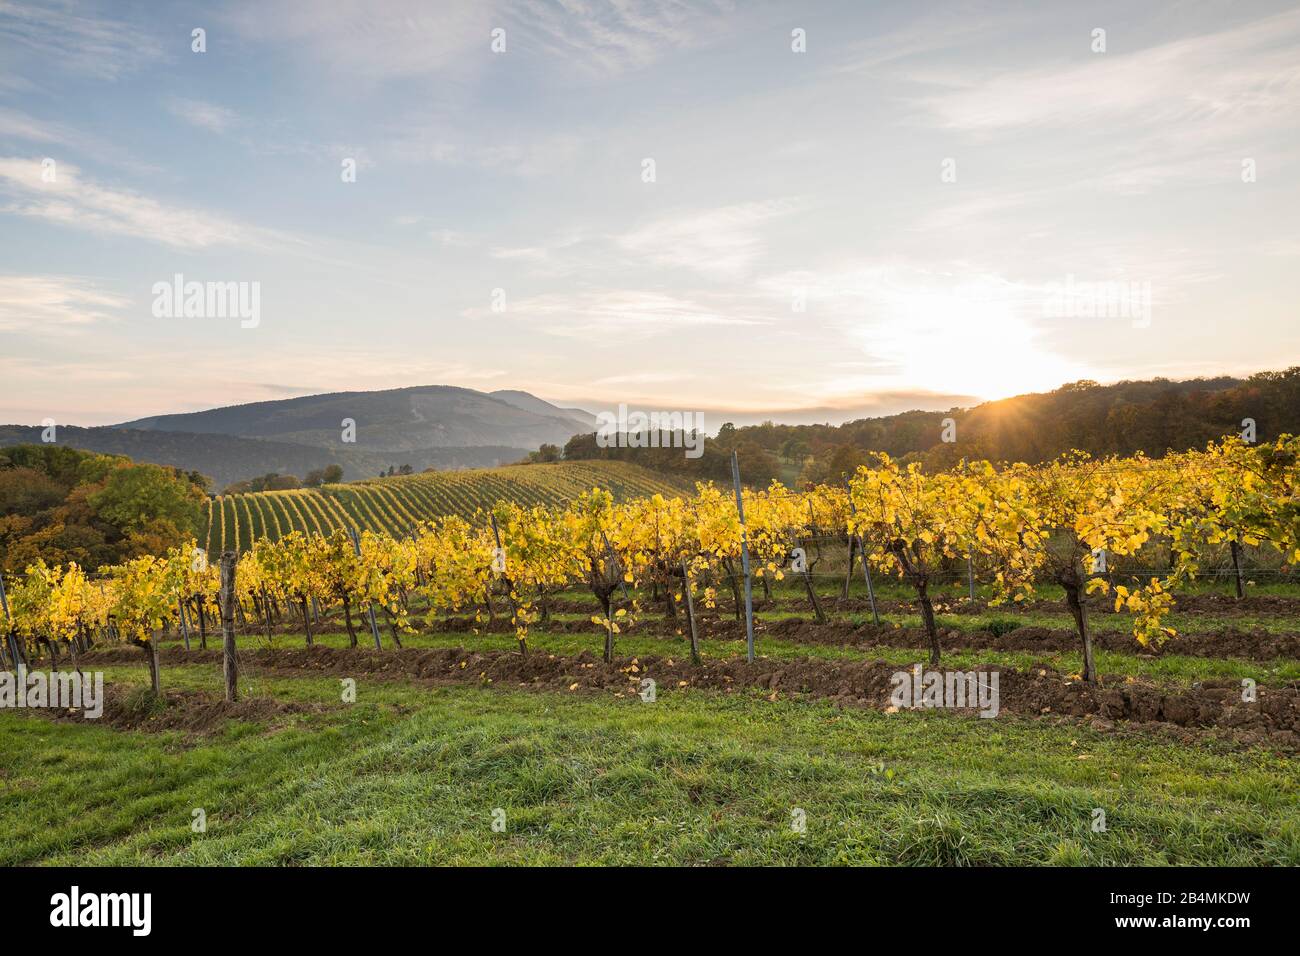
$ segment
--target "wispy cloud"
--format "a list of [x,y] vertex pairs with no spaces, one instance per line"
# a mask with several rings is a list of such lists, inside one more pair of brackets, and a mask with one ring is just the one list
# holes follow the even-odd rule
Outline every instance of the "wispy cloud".
[[162,56],[162,48],[156,37],[136,26],[85,12],[85,5],[64,0],[49,0],[43,3],[28,3],[15,0],[0,0],[0,43],[26,54],[33,62],[56,63],[60,69],[84,74],[106,80],[113,80]]
[[156,165],[139,160],[117,144],[59,122],[33,116],[20,110],[0,107],[0,140],[21,141],[39,145],[58,158],[70,150],[80,155],[93,156],[96,160],[140,174],[157,175],[160,171]]
[[951,9],[939,8],[927,12],[922,11],[918,18],[883,34],[875,34],[850,44],[847,55],[835,68],[836,73],[875,73],[896,68],[900,62],[940,53],[949,54],[953,51],[992,36],[1003,38],[1006,27],[991,16],[955,16]]
[[604,249],[608,244],[606,239],[589,235],[580,230],[570,230],[538,244],[522,246],[496,247],[489,252],[493,259],[522,264],[530,268],[534,274],[558,276],[570,273],[586,264],[592,265],[590,248],[594,245],[601,245]]
[[532,276],[555,278],[593,272],[644,268],[648,264],[656,268],[683,269],[713,280],[735,280],[749,274],[766,251],[765,229],[777,220],[805,209],[807,204],[797,198],[779,198],[708,208],[685,208],[666,212],[623,232],[602,232],[575,225],[544,239],[517,246],[495,246],[489,252],[493,259],[526,267]]
[[239,0],[225,14],[233,27],[247,41],[273,43],[318,63],[328,63],[332,75],[356,82],[375,83],[393,79],[454,73],[468,67],[475,53],[486,67],[489,55],[490,30],[495,23],[492,6],[479,0],[446,0],[435,5],[421,0],[393,0],[378,6],[368,0],[333,0],[328,4],[303,3],[298,0]]
[[681,372],[661,371],[649,371],[614,375],[601,377],[589,383],[593,387],[654,384],[664,384],[676,382],[688,381],[691,376]]
[[238,3],[229,14],[230,22],[250,40],[287,40],[313,58],[330,64],[331,71],[366,83],[410,77],[456,75],[462,82],[491,68],[491,30],[499,28],[506,30],[506,52],[529,59],[544,58],[550,70],[605,76],[646,67],[668,53],[704,46],[727,34],[728,19],[737,6],[728,0],[617,0],[597,3],[590,0],[520,0],[494,3],[483,0],[444,0],[435,6],[421,0],[395,0],[379,5],[359,0],[335,0],[328,4],[309,4],[288,0],[260,0]]
[[73,276],[43,275],[0,275],[0,331],[56,334],[115,318],[129,303],[128,299],[99,287],[94,280]]
[[588,0],[528,0],[508,10],[521,23],[521,46],[526,50],[537,49],[555,60],[592,74],[613,74],[648,66],[668,53],[703,46],[725,34],[737,6],[730,2],[663,0],[617,0],[613,2],[592,2]]
[[1300,63],[1295,59],[1294,44],[1300,37],[1300,10],[1294,10],[1219,31],[1172,41],[1129,52],[1111,51],[1065,65],[1041,66],[982,75],[919,73],[913,77],[942,87],[938,92],[921,97],[920,103],[944,126],[957,129],[988,130],[1028,126],[1075,127],[1088,123],[1133,119],[1144,129],[1176,120],[1193,119],[1204,121],[1204,132],[1222,135],[1228,131],[1293,119],[1300,104]]
[[165,102],[168,110],[172,115],[193,126],[217,133],[225,133],[239,124],[239,117],[235,112],[220,105],[200,100],[175,97],[169,97]]
[[[570,167],[589,141],[587,137],[568,131],[522,136],[513,141],[478,141],[461,126],[453,123],[423,122],[418,117],[403,123],[377,146],[384,154],[401,163],[431,163],[453,167],[469,167],[517,176],[535,177]],[[499,137],[501,130],[493,130],[493,135]]]
[[89,231],[145,239],[186,250],[226,245],[262,248],[285,245],[292,240],[282,234],[238,222],[219,214],[163,202],[130,191],[103,186],[82,176],[80,168],[68,163],[56,164],[54,181],[45,181],[42,160],[15,157],[0,157],[0,192],[11,199],[0,208],[7,213],[35,218]]
[[765,250],[761,231],[770,221],[800,211],[805,206],[800,200],[788,198],[744,203],[700,211],[685,211],[664,216],[619,237],[616,243],[621,249],[661,266],[689,269],[710,277],[735,278],[746,274]]
[[23,112],[7,108],[0,107],[0,137],[43,143],[52,142],[67,142],[71,137],[70,132],[61,124],[38,119]]
[[[550,334],[565,337],[616,336],[620,339],[650,337],[694,326],[742,326],[758,324],[763,320],[755,316],[735,315],[724,306],[716,307],[696,298],[642,290],[590,290],[572,293],[548,293],[510,302],[507,317],[525,321]],[[479,308],[464,312],[468,318],[485,318],[491,314]]]

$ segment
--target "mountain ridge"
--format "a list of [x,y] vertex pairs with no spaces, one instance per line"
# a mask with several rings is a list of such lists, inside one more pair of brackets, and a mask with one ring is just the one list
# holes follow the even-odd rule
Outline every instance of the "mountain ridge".
[[500,390],[494,394],[451,385],[423,385],[391,389],[340,391],[230,405],[196,411],[149,416],[108,426],[122,429],[232,435],[244,438],[267,439],[332,448],[343,442],[344,421],[355,424],[355,444],[374,450],[406,450],[454,446],[463,447],[494,445],[529,448],[548,441],[561,443],[593,422],[595,417],[579,410],[563,409],[521,390]]
[[[196,411],[159,414],[101,427],[58,426],[57,440],[71,446],[199,472],[212,478],[216,488],[270,473],[300,477],[334,463],[342,467],[347,481],[371,476],[407,464],[414,470],[488,468],[517,461],[542,444],[564,445],[573,435],[591,428],[595,417],[581,409],[564,409],[521,390],[499,390],[493,394],[452,385],[427,385],[375,390],[348,390],[220,406]],[[43,440],[40,426],[1,425],[0,446]]]
[[[394,452],[354,450],[349,446],[331,450],[315,446],[214,434],[137,430],[108,426],[58,426],[57,443],[82,450],[104,454],[126,455],[134,460],[199,472],[213,480],[214,492],[239,481],[271,473],[302,478],[310,472],[334,464],[343,468],[345,481],[376,476],[379,471],[409,463],[416,472],[431,468],[442,470],[496,467],[522,459],[529,449],[510,446],[446,447]],[[0,425],[0,447],[42,443],[42,426]]]

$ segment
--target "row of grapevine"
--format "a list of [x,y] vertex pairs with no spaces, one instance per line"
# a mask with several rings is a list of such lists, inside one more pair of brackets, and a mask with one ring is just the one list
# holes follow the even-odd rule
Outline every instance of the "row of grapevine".
[[[602,612],[591,619],[603,635],[605,658],[612,659],[615,634],[641,610],[630,594],[652,590],[663,597],[668,617],[687,609],[692,638],[695,633],[694,604],[715,608],[719,589],[727,586],[740,606],[737,557],[762,581],[808,570],[793,558],[810,541],[829,532],[855,544],[873,570],[897,577],[913,587],[935,664],[941,654],[928,587],[945,561],[977,555],[993,570],[997,601],[1022,601],[1045,581],[1060,585],[1080,636],[1085,681],[1096,678],[1083,593],[1112,592],[1116,610],[1132,615],[1134,635],[1144,644],[1158,644],[1175,634],[1164,622],[1178,586],[1196,576],[1207,550],[1226,542],[1275,548],[1287,563],[1300,561],[1300,439],[1285,436],[1273,445],[1250,447],[1234,439],[1163,459],[1092,460],[1080,452],[1038,467],[969,462],[933,475],[882,456],[859,470],[846,488],[823,487],[801,494],[777,484],[743,493],[743,516],[731,491],[703,483],[689,496],[654,495],[618,504],[608,489],[592,488],[557,506],[503,500],[469,520],[453,515],[426,520],[400,535],[334,526],[319,533],[281,527],[280,538],[258,537],[238,563],[237,586],[240,615],[269,622],[273,609],[296,608],[311,643],[311,606],[340,610],[355,646],[354,610],[376,608],[398,645],[418,607],[430,621],[446,612],[495,613],[493,597],[506,600],[522,653],[526,653],[528,629],[553,593],[576,586],[590,589]],[[198,545],[102,569],[103,580],[91,581],[79,567],[50,568],[38,562],[12,590],[12,634],[24,645],[82,649],[93,634],[150,648],[151,636],[188,608],[201,621],[217,614],[217,577]],[[1099,570],[1098,555],[1132,555],[1156,538],[1169,543],[1172,571],[1136,587],[1115,586]]]
[[504,499],[527,505],[556,505],[594,487],[605,487],[619,500],[656,494],[680,494],[685,488],[641,468],[621,462],[576,462],[544,465],[510,466],[487,470],[430,473],[328,485],[320,488],[245,493],[218,497],[209,502],[201,538],[206,552],[212,557],[224,550],[247,551],[259,540],[279,540],[295,530],[307,534],[326,534],[337,529],[363,529],[395,536],[406,535],[421,522],[448,514],[469,519]]

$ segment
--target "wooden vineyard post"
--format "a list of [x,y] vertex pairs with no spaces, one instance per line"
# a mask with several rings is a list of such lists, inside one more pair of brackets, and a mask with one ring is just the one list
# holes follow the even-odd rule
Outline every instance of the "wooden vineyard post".
[[1236,598],[1240,600],[1244,598],[1243,577],[1240,562],[1240,546],[1238,541],[1234,539],[1230,541],[1230,547],[1234,574]]
[[[514,593],[514,586],[505,568],[505,553],[502,545],[497,521],[494,512],[489,512],[496,547],[502,570],[499,572],[506,586],[508,600],[511,611],[511,618],[512,626],[518,627],[518,608]],[[518,643],[521,656],[527,656],[527,648],[525,639],[519,638]]]
[[681,564],[683,583],[683,590],[685,594],[690,634],[690,645],[692,664],[700,664],[697,628],[689,575],[686,561],[683,557]]
[[299,602],[304,624],[305,634],[305,642],[307,647],[313,646],[312,624],[312,620],[307,597],[301,595]]
[[[99,634],[99,639],[115,640],[114,627],[111,613],[107,618],[104,625]],[[97,582],[101,600],[105,595],[104,582],[101,580]]]
[[[377,650],[382,650],[382,646],[375,615],[373,602],[368,602],[368,615],[374,641]],[[359,545],[359,538],[354,528],[349,530],[354,546],[354,551],[358,558],[362,555]]]
[[265,635],[268,645],[272,644],[272,633],[271,602],[265,585],[262,586],[262,608],[264,621]]
[[179,622],[181,628],[184,645],[187,652],[191,649],[188,622],[183,601],[178,592],[177,599],[177,606]]
[[[671,586],[671,572],[665,560],[662,565],[664,573],[666,617],[675,624],[677,617],[674,597]],[[656,508],[655,519],[655,554],[661,553],[661,545],[659,515]],[[658,578],[656,575],[653,579],[656,592],[658,587]]]
[[755,659],[754,644],[752,594],[752,586],[747,538],[737,452],[733,449],[732,458],[732,474],[741,532],[741,550],[745,600],[747,653],[747,660],[752,663]]
[[848,598],[849,595],[857,546],[857,540],[856,536],[850,534],[848,537],[848,558],[846,570],[846,575],[843,584],[841,595],[842,598]]
[[2,574],[0,574],[0,607],[2,607],[5,618],[5,647],[11,660],[12,666],[16,672],[23,659],[19,648],[14,626],[7,601]]
[[874,589],[870,572],[867,551],[863,542],[859,539],[859,547],[864,576],[867,585],[869,602],[873,618],[873,623],[878,626],[880,623],[880,619],[874,594]]
[[[7,658],[13,654],[12,643],[12,622],[10,617],[6,594],[4,589],[3,574],[0,572],[0,607],[4,611],[5,641],[3,648],[0,648],[0,659],[8,664]],[[16,673],[17,667],[17,658],[15,654],[11,665]]]
[[163,633],[160,629],[152,633],[144,648],[149,668],[152,692],[155,697],[160,696],[160,680],[158,643]]
[[1077,578],[1066,582],[1064,586],[1066,591],[1067,605],[1071,612],[1082,641],[1083,652],[1082,675],[1083,680],[1088,683],[1096,683],[1096,673],[1091,636],[1087,619],[1087,608],[1081,595]]
[[616,579],[625,600],[630,600],[630,596],[623,577],[621,566],[603,529],[601,532],[604,545],[605,545],[611,566],[615,572]]
[[368,615],[374,641],[377,650],[382,650],[382,644],[377,625],[377,621],[373,602],[369,602],[367,609]]
[[69,653],[72,660],[74,670],[85,679],[80,666],[79,658],[81,651],[80,644],[81,636],[80,631],[81,625],[79,625],[79,633],[69,641]]
[[[608,563],[619,585],[625,601],[629,599],[627,588],[623,579],[621,567],[603,528],[601,534],[606,551]],[[607,663],[612,662],[614,649],[613,628],[613,617],[607,602],[606,613],[606,635],[604,659]]]
[[224,551],[220,557],[220,583],[219,602],[223,642],[223,668],[225,684],[225,701],[232,702],[237,700],[238,663],[236,653],[234,622],[235,588],[235,578],[237,555],[232,551]]
[[976,599],[976,593],[973,566],[973,556],[972,552],[968,550],[967,558],[968,572],[968,581],[969,597],[972,604]]
[[[805,548],[803,576],[807,591],[814,610],[817,623],[824,624],[827,619],[818,599],[812,578],[811,566],[808,560],[807,550]],[[810,536],[807,543],[811,545],[814,539],[819,539],[811,498],[807,498],[807,502],[809,514],[809,532]],[[818,557],[820,561],[820,544],[817,544]]]
[[[873,623],[878,626],[880,622],[872,581],[869,571],[868,553],[865,544],[860,535],[851,535],[852,539],[857,541],[862,561],[864,576],[868,591],[868,596],[873,618]],[[856,507],[852,499],[851,486],[846,479],[846,488],[851,515],[856,515]],[[852,561],[852,546],[850,552],[850,565]]]

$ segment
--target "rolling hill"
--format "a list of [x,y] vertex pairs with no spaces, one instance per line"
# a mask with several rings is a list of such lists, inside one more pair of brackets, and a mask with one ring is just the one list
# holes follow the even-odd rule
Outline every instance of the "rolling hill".
[[[374,475],[392,465],[410,464],[416,469],[489,468],[521,459],[527,449],[503,446],[429,448],[414,452],[365,451],[349,445],[331,449],[288,442],[252,439],[218,434],[199,434],[171,431],[146,431],[116,427],[58,426],[57,437],[59,444],[96,453],[125,455],[137,461],[173,466],[186,471],[197,471],[213,480],[216,490],[245,478],[272,473],[301,476],[330,464],[342,465],[347,479]],[[0,425],[0,447],[41,442],[41,426]]]
[[689,489],[685,483],[624,462],[567,462],[510,466],[492,469],[438,472],[326,485],[321,488],[257,492],[221,496],[210,500],[201,542],[213,556],[225,549],[247,550],[256,538],[277,539],[295,529],[309,534],[328,533],[337,528],[371,529],[401,536],[421,520],[448,513],[471,519],[477,509],[489,507],[500,499],[527,504],[559,504],[597,486],[611,491],[618,500],[660,493],[672,495]]
[[341,439],[344,419],[355,422],[356,450],[393,452],[445,447],[497,446],[531,449],[545,442],[562,444],[574,434],[589,427],[589,416],[562,409],[522,392],[487,393],[453,386],[421,386],[380,391],[341,392],[230,406],[189,413],[161,415],[127,422],[115,427],[144,431],[163,431],[226,435],[335,449],[347,447]]
[[[420,472],[425,469],[490,468],[518,460],[544,443],[563,445],[572,435],[594,429],[594,417],[583,410],[559,407],[521,390],[501,390],[490,393],[449,386],[425,386],[378,391],[341,392],[147,417],[107,427],[59,426],[58,442],[84,450],[129,456],[134,460],[173,466],[209,476],[217,490],[238,481],[272,473],[305,477],[308,472],[334,463],[343,467],[345,480],[356,480],[405,464]],[[0,425],[0,446],[42,441],[40,426]],[[355,421],[355,441],[343,442],[343,420]]]

